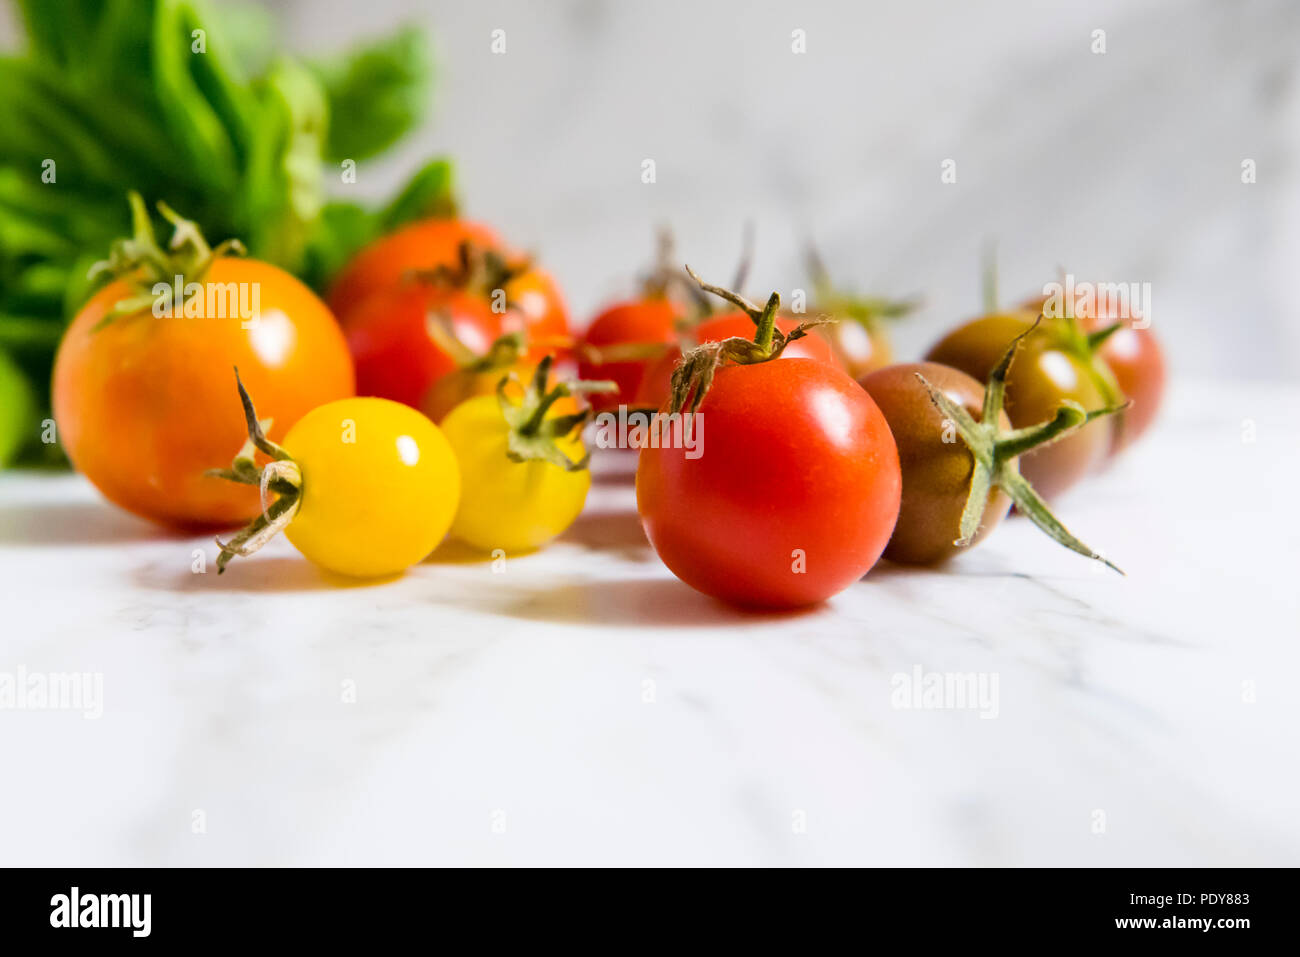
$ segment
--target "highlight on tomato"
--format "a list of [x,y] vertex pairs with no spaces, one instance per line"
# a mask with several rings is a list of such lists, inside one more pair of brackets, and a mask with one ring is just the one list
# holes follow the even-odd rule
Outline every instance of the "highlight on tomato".
[[885,416],[898,448],[902,477],[900,515],[883,555],[893,561],[912,564],[937,563],[983,540],[1008,512],[1012,503],[1050,537],[1067,548],[1120,570],[1069,532],[1018,470],[1018,456],[1058,440],[1094,419],[1120,410],[1111,408],[1086,411],[1071,400],[1063,401],[1051,418],[1026,428],[1014,429],[1004,410],[1005,384],[1017,350],[1032,329],[1013,340],[984,386],[959,370],[933,362],[893,365],[869,374],[860,381]]
[[638,509],[648,538],[662,560],[677,577],[703,593],[737,605],[770,608],[798,607],[826,600],[858,580],[876,563],[887,543],[898,516],[901,482],[898,452],[883,415],[869,395],[835,363],[804,357],[782,358],[785,349],[809,336],[804,325],[783,332],[776,323],[781,297],[775,292],[761,308],[730,291],[701,282],[701,288],[730,302],[749,318],[753,337],[705,342],[685,355],[674,374],[667,414],[707,418],[708,443],[663,443],[640,451],[636,483]]
[[582,441],[582,430],[593,414],[590,406],[578,400],[582,396],[613,391],[613,382],[569,381],[549,384],[554,359],[548,355],[539,364],[525,389],[516,375],[501,379],[494,395],[478,396],[459,404],[445,417],[441,426],[460,466],[464,490],[450,531],[452,537],[480,551],[515,554],[539,548],[566,530],[580,514],[590,488],[589,455]]
[[205,470],[238,446],[245,431],[242,411],[228,384],[228,369],[237,364],[275,422],[272,436],[279,437],[313,407],[354,394],[353,365],[344,339],[328,307],[297,279],[269,263],[239,257],[240,243],[230,239],[211,249],[196,225],[160,203],[158,208],[176,231],[166,249],[159,244],[142,198],[130,194],[134,236],[114,243],[108,259],[92,271],[112,279],[83,305],[64,334],[53,365],[52,404],[59,437],[71,461],[110,501],[143,517],[175,527],[236,526],[259,512],[257,492],[213,479]]
[[[250,556],[280,532],[311,562],[334,573],[355,578],[385,578],[399,573],[427,557],[445,537],[459,500],[461,481],[456,459],[445,436],[426,416],[399,403],[373,397],[356,397],[329,402],[311,411],[289,430],[282,443],[271,442],[236,369],[236,380],[248,437],[229,468],[212,470],[211,476],[261,492],[264,510],[246,527],[227,541],[220,540],[219,573],[237,556]],[[258,452],[270,458],[266,465],[257,464]]]

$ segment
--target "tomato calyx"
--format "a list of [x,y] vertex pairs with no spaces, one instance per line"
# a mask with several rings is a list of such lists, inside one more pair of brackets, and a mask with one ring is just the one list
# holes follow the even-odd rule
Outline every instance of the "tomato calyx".
[[[271,419],[259,420],[252,402],[235,369],[236,381],[247,425],[248,438],[235,457],[229,469],[210,469],[205,474],[239,483],[258,487],[261,493],[262,513],[227,541],[216,538],[220,551],[217,562],[218,574],[222,573],[235,556],[250,556],[272,539],[292,521],[301,504],[302,486],[302,471],[285,449],[268,439],[265,430],[271,427]],[[254,458],[259,450],[273,460],[265,466],[258,466]],[[277,493],[277,499],[268,505],[267,498],[269,492]]]
[[780,294],[774,291],[761,308],[734,291],[707,283],[687,265],[684,269],[703,291],[720,297],[748,315],[756,326],[753,341],[736,336],[718,341],[706,342],[686,351],[673,372],[670,393],[670,412],[697,411],[711,385],[717,369],[724,364],[750,365],[777,359],[789,344],[807,335],[810,328],[834,321],[828,317],[817,317],[801,322],[787,333],[783,333],[775,324],[781,301]]
[[564,380],[552,386],[549,381],[554,358],[548,355],[538,365],[521,398],[512,398],[507,388],[512,384],[521,385],[520,380],[513,373],[502,378],[497,387],[497,395],[503,416],[509,428],[507,456],[512,462],[544,461],[568,471],[579,471],[588,467],[590,456],[589,451],[578,461],[571,460],[559,447],[558,442],[581,430],[594,414],[589,405],[577,412],[564,415],[547,415],[558,400],[569,397],[617,391],[617,384],[611,381]]
[[878,333],[883,329],[884,321],[902,318],[921,306],[921,299],[916,296],[896,300],[885,297],[863,295],[840,288],[834,282],[817,249],[810,244],[807,250],[806,261],[812,281],[814,301],[817,312],[827,313],[858,324],[870,334]]
[[969,545],[979,530],[992,488],[1000,488],[1031,521],[1056,542],[1073,551],[1100,562],[1123,575],[1119,567],[1075,537],[1051,511],[1049,506],[1019,472],[1016,461],[1021,454],[1058,440],[1082,427],[1094,419],[1119,412],[1127,404],[1088,411],[1070,399],[1062,402],[1051,419],[1025,428],[1004,430],[998,425],[1004,402],[1007,374],[1021,342],[1039,326],[1037,321],[1030,328],[1016,337],[990,374],[985,388],[980,421],[976,420],[966,409],[939,390],[920,373],[915,375],[928,392],[931,401],[965,443],[974,460],[969,494],[960,519],[958,546]]
[[[104,278],[124,280],[132,292],[131,296],[118,301],[91,330],[96,331],[116,320],[150,309],[157,300],[154,285],[179,283],[183,295],[188,296],[192,284],[202,284],[214,261],[226,255],[243,255],[247,252],[239,239],[229,238],[213,248],[209,245],[197,223],[181,216],[162,201],[157,202],[158,211],[173,225],[173,235],[166,248],[159,245],[148,211],[140,194],[132,189],[128,195],[132,216],[132,236],[116,239],[111,245],[108,258],[92,265],[87,277],[93,282]],[[173,309],[179,311],[185,303],[173,303]]]

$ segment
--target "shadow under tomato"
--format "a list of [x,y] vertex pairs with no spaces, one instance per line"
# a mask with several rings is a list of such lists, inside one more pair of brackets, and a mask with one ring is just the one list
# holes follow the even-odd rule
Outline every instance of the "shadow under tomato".
[[58,504],[41,502],[29,504],[11,503],[0,506],[0,545],[54,546],[58,547],[115,545],[129,542],[162,541],[187,537],[180,533],[173,532],[123,511],[107,503],[76,503]]
[[366,588],[387,584],[402,578],[400,574],[379,578],[361,579],[343,576],[325,570],[298,556],[273,556],[259,555],[245,560],[236,558],[223,574],[217,574],[215,563],[209,562],[205,573],[193,573],[187,561],[179,571],[170,563],[152,562],[137,569],[133,576],[135,586],[151,590],[173,592],[264,593],[279,593]]
[[[495,560],[493,554],[472,547],[457,540],[448,538],[423,560],[423,564],[471,565],[491,562]],[[523,555],[531,554],[531,552],[517,553]],[[513,554],[507,557],[519,557]]]
[[630,553],[629,557],[639,559],[644,557],[642,553],[650,547],[637,511],[583,513],[561,537],[560,541],[571,543],[594,549],[614,549]]
[[536,590],[496,610],[513,617],[542,622],[613,627],[671,626],[684,627],[750,626],[767,621],[785,620],[818,614],[822,606],[786,611],[771,611],[736,608],[704,595],[675,579],[642,578],[591,582]]

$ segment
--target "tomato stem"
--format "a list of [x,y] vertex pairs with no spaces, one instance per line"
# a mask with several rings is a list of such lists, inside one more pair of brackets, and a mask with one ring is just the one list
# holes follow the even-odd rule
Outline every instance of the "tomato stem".
[[[237,239],[227,239],[214,248],[210,247],[196,223],[182,217],[163,202],[157,204],[158,211],[173,225],[173,235],[166,250],[159,244],[143,198],[134,190],[127,195],[132,215],[132,236],[116,240],[111,244],[108,258],[95,263],[89,270],[88,277],[92,282],[105,278],[122,279],[133,294],[118,301],[94,327],[96,331],[114,321],[146,311],[152,306],[156,298],[153,288],[158,283],[180,282],[184,298],[193,284],[202,284],[214,261],[229,255],[244,255],[245,249]],[[171,304],[174,312],[182,312],[187,298]]]
[[[238,391],[245,416],[248,438],[234,459],[230,469],[211,469],[205,474],[239,483],[258,486],[262,501],[262,513],[227,541],[215,539],[220,549],[217,564],[219,575],[234,557],[252,555],[287,526],[297,513],[302,497],[302,470],[285,449],[268,439],[264,430],[270,427],[270,420],[258,420],[252,400],[243,385],[236,367],[235,373]],[[269,456],[274,460],[266,466],[259,468],[254,460],[257,450]],[[268,505],[266,500],[269,492],[277,493],[277,499]]]
[[1123,575],[1122,570],[1073,536],[1018,471],[1018,456],[1067,435],[1097,417],[1116,413],[1121,407],[1110,407],[1088,412],[1073,401],[1062,402],[1051,419],[1026,428],[1004,431],[1000,425],[1006,378],[1020,344],[1037,327],[1037,323],[1015,338],[991,373],[985,387],[980,420],[976,421],[966,409],[939,390],[920,373],[915,374],[929,394],[931,401],[952,425],[971,453],[973,461],[968,497],[961,516],[956,545],[969,545],[978,532],[993,487],[1001,488],[1033,523],[1060,544],[1078,553],[1102,562]]
[[571,415],[546,417],[558,399],[586,394],[616,392],[618,387],[614,381],[564,380],[551,387],[549,381],[554,358],[548,355],[540,362],[521,399],[513,400],[507,386],[520,380],[513,374],[502,379],[497,388],[497,394],[503,416],[509,427],[507,456],[513,462],[544,461],[569,471],[577,471],[586,467],[590,457],[589,452],[577,461],[570,459],[559,447],[558,443],[584,426],[593,413],[589,406]]

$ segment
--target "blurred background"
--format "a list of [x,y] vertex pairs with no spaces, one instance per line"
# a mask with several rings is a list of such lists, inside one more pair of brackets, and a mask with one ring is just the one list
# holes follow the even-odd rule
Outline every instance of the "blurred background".
[[[985,242],[997,240],[1003,297],[1021,299],[1065,267],[1080,278],[1152,283],[1152,318],[1178,376],[1282,379],[1300,374],[1300,323],[1293,282],[1300,251],[1300,5],[1291,0],[1049,3],[1025,1],[880,3],[662,0],[654,5],[575,0],[456,3],[406,0],[272,0],[262,5],[281,46],[305,57],[321,56],[411,23],[428,34],[433,58],[432,103],[413,133],[381,157],[360,165],[355,185],[326,174],[324,187],[335,196],[379,201],[432,155],[451,157],[465,214],[497,224],[514,242],[536,251],[560,278],[580,324],[606,299],[626,291],[653,253],[652,229],[669,223],[678,236],[679,255],[708,277],[730,277],[747,220],[758,228],[751,294],[805,286],[802,245],[814,238],[838,281],[866,292],[924,295],[924,308],[896,331],[905,358],[979,306],[979,258]],[[13,51],[24,42],[15,11],[5,7],[0,46]],[[956,183],[941,183],[941,163],[956,163]],[[1257,183],[1242,183],[1244,160],[1254,160]],[[641,182],[645,159],[655,160],[656,182]],[[806,53],[792,52],[795,30],[805,31]],[[492,52],[494,30],[504,31],[505,52]]]
[[[896,330],[904,354],[921,350],[953,322],[979,308],[979,253],[986,240],[998,241],[1003,296],[1021,298],[1065,267],[1078,276],[1152,283],[1153,317],[1176,374],[1280,379],[1300,375],[1300,306],[1294,291],[1300,259],[1300,4],[1287,0],[913,2],[672,0],[643,4],[574,0],[547,3],[281,0],[271,6],[295,49],[335,48],[357,36],[402,22],[427,23],[436,53],[434,109],[425,127],[356,184],[380,196],[395,178],[431,152],[454,157],[468,212],[493,221],[541,253],[563,281],[576,313],[585,318],[651,255],[651,228],[662,221],[676,229],[681,255],[706,276],[731,275],[747,218],[758,226],[752,294],[802,284],[802,243],[815,237],[837,279],[885,294],[923,293],[926,308]],[[957,183],[940,183],[940,163],[956,160]],[[641,162],[655,159],[657,183],[641,184]],[[1242,160],[1256,160],[1257,183],[1242,184]],[[505,30],[506,54],[491,53],[492,30]],[[791,53],[795,29],[806,31],[806,54]],[[1105,30],[1106,54],[1091,53],[1096,29]]]

